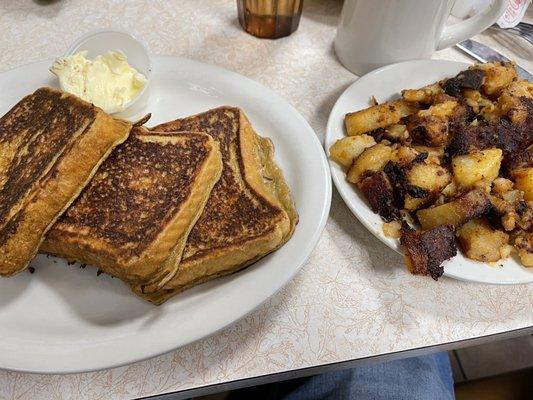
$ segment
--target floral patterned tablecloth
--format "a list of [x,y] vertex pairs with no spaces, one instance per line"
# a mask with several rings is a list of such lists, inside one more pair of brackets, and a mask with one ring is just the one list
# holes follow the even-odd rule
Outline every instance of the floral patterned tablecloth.
[[[438,283],[407,274],[400,257],[372,236],[352,215],[334,190],[330,218],[320,242],[302,271],[279,293],[250,315],[214,336],[154,359],[115,369],[74,375],[37,375],[0,371],[0,399],[127,399],[176,391],[290,370],[456,341],[533,326],[533,285],[497,286],[473,284],[442,278]],[[334,55],[332,43],[342,2],[338,0],[306,0],[300,28],[291,36],[277,41],[259,40],[244,33],[238,25],[235,0],[2,0],[0,4],[0,71],[36,60],[61,55],[72,41],[85,32],[104,27],[121,27],[143,38],[154,54],[177,55],[221,66],[252,78],[278,92],[299,110],[322,140],[329,113],[338,96],[357,78],[341,66]],[[531,44],[489,31],[476,38],[505,53],[533,71]],[[436,53],[434,57],[470,61],[452,48]]]

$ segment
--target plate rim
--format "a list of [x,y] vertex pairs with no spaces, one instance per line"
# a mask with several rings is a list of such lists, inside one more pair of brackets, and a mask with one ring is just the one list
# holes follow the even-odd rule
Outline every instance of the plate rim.
[[[330,168],[333,182],[343,201],[350,211],[367,230],[389,248],[399,254],[403,256],[397,239],[387,238],[383,235],[378,234],[370,222],[365,219],[357,210],[356,205],[352,202],[343,182],[345,174],[341,177],[335,168],[337,165],[329,156],[329,150],[327,146],[332,144],[334,127],[339,121],[334,117],[337,114],[343,100],[348,97],[348,93],[361,83],[371,79],[387,70],[391,70],[411,64],[445,64],[456,66],[464,69],[473,64],[459,61],[438,59],[415,59],[387,65],[372,71],[359,78],[346,88],[338,98],[329,114],[324,142],[324,147]],[[444,276],[466,282],[487,285],[526,285],[533,282],[533,273],[530,280],[525,282],[505,281],[496,282],[487,280],[477,279],[462,276],[446,270],[446,267],[444,271]],[[475,262],[473,259],[468,261]],[[367,207],[366,201],[363,201]]]
[[[226,68],[183,57],[168,55],[158,55],[150,54],[154,69],[153,80],[157,74],[156,65],[162,62],[188,63],[200,66],[222,74],[226,77],[235,78],[260,88],[264,92],[268,93],[270,100],[283,104],[286,111],[291,114],[309,134],[312,145],[318,155],[318,159],[315,158],[321,172],[320,181],[323,188],[320,198],[320,210],[317,214],[316,224],[312,228],[312,232],[306,240],[306,244],[300,247],[299,253],[303,254],[285,279],[278,285],[272,285],[272,289],[258,302],[236,318],[219,323],[217,327],[209,333],[172,345],[151,353],[137,356],[130,356],[123,350],[119,361],[106,362],[104,357],[99,357],[96,362],[91,358],[89,367],[80,366],[80,362],[73,367],[66,363],[63,368],[44,369],[30,363],[19,363],[15,365],[11,362],[5,362],[0,357],[0,369],[17,372],[41,374],[47,375],[56,374],[60,375],[90,372],[120,367],[157,357],[171,352],[195,342],[203,340],[216,334],[220,331],[238,322],[257,309],[289,283],[307,262],[315,249],[322,235],[328,221],[332,198],[332,192],[331,171],[321,142],[315,131],[306,119],[293,105],[274,90],[253,79]],[[48,58],[17,65],[0,72],[0,76],[13,72],[19,69],[28,68],[34,65],[50,63],[53,59]],[[30,364],[26,368],[22,364]]]

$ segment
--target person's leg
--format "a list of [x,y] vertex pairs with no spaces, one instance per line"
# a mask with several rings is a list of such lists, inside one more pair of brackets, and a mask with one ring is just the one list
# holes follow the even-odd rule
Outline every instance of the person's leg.
[[408,400],[428,399],[443,400],[454,399],[452,372],[447,353],[438,353],[431,355],[404,359],[383,363],[364,366],[342,371],[323,374],[311,377],[256,387],[235,392],[231,395],[229,399],[278,400],[329,400],[376,399],[391,400],[395,399]]

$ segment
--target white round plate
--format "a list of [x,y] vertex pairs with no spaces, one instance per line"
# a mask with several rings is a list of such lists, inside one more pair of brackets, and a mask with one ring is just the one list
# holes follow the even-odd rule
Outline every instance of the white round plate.
[[[36,269],[32,276],[27,270],[9,279],[0,279],[0,368],[41,373],[69,373],[115,367],[162,354],[212,334],[241,318],[257,307],[289,281],[306,261],[318,241],[327,219],[331,198],[331,180],[326,158],[319,140],[307,122],[291,105],[269,89],[247,78],[227,70],[186,59],[154,56],[151,92],[146,111],[152,112],[150,126],[227,104],[242,107],[259,134],[272,138],[276,151],[275,156],[283,170],[294,197],[300,220],[293,237],[281,248],[240,273],[204,284],[180,294],[158,307],[137,298],[118,280],[105,275],[96,276],[95,267],[80,269],[79,264],[69,266],[61,259],[39,256],[31,263]],[[25,95],[42,86],[58,86],[48,69],[51,64],[51,60],[26,65],[0,74],[0,116]]]
[[[444,78],[453,76],[470,65],[464,63],[441,60],[416,60],[390,65],[376,70],[364,76],[347,88],[337,101],[331,112],[328,122],[325,143],[326,152],[335,141],[345,136],[344,123],[344,117],[346,113],[356,111],[370,106],[370,99],[373,95],[379,103],[399,97],[402,89],[413,88],[418,88]],[[499,284],[533,283],[533,270],[522,267],[518,261],[512,258],[490,265],[466,259],[461,253],[443,264],[446,276],[462,280],[484,283]],[[382,230],[382,221],[378,214],[373,213],[362,196],[354,186],[345,179],[346,174],[342,167],[332,160],[329,160],[333,181],[343,199],[352,212],[363,224],[368,230],[393,250],[401,253],[398,240],[385,237]]]

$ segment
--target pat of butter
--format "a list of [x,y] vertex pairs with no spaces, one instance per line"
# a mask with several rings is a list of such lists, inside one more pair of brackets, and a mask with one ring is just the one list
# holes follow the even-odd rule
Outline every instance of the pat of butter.
[[124,110],[127,104],[137,96],[147,82],[146,77],[130,66],[125,55],[119,51],[110,51],[91,60],[86,58],[87,52],[84,51],[56,60],[50,69],[58,78],[62,89],[98,106],[108,113],[116,113]]

